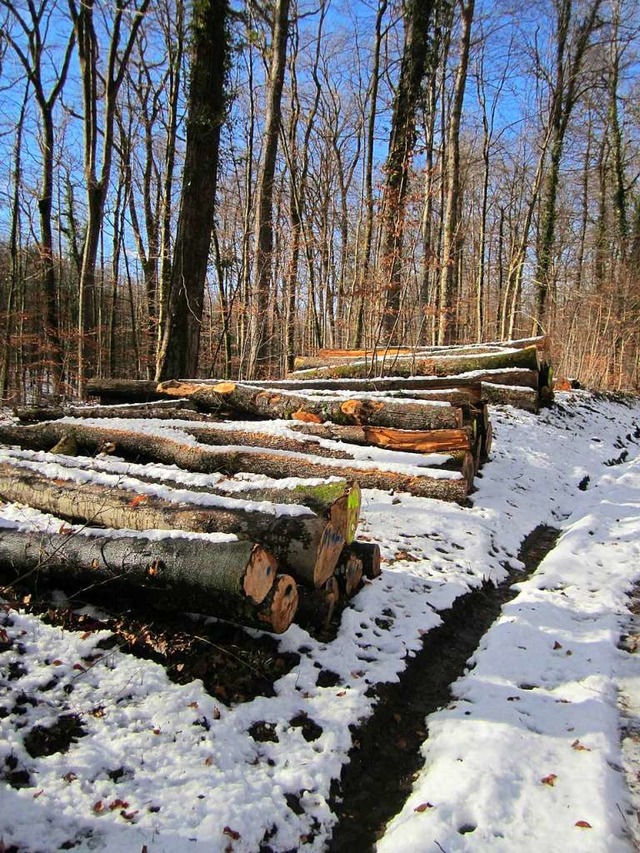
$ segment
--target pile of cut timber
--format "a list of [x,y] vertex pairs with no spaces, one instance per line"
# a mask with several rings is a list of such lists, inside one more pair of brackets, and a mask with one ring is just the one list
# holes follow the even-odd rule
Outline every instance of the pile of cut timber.
[[[105,587],[142,589],[155,602],[236,621],[244,625],[282,633],[306,607],[309,622],[327,623],[337,602],[355,594],[364,576],[375,577],[381,571],[379,546],[355,540],[362,499],[358,483],[334,476],[325,482],[297,480],[294,488],[267,487],[225,479],[202,494],[169,486],[164,478],[158,483],[158,470],[131,462],[135,476],[122,477],[122,459],[103,454],[105,429],[59,421],[27,426],[0,425],[0,441],[14,448],[0,451],[0,500],[32,506],[61,520],[54,534],[16,528],[0,531],[0,563],[14,575],[40,583],[47,578],[63,586]],[[138,438],[144,443],[144,433],[107,430],[109,451],[127,459],[137,456]],[[198,459],[195,453],[186,470],[199,471]],[[146,439],[162,448],[164,438],[151,435]],[[211,537],[188,537],[188,533],[218,534]],[[147,533],[151,530],[170,531],[166,536]],[[68,527],[67,522],[84,525],[82,529]],[[176,449],[189,447],[173,440]],[[46,457],[32,451],[48,450]]]
[[[90,381],[88,392],[100,398],[100,405],[19,409],[19,424],[0,425],[0,443],[15,449],[0,451],[0,499],[26,504],[84,528],[43,535],[5,529],[0,536],[0,562],[14,567],[16,574],[80,579],[87,584],[133,584],[158,600],[167,597],[178,606],[278,632],[284,631],[295,617],[305,624],[326,625],[337,604],[355,593],[364,577],[374,578],[380,573],[380,547],[356,539],[362,488],[373,488],[465,503],[479,467],[488,457],[492,442],[486,401],[516,404],[535,411],[550,395],[550,371],[546,338],[503,343],[432,349],[369,351],[325,351],[286,380],[248,383],[188,380],[159,383],[122,380]],[[204,495],[168,483],[182,472],[217,474]],[[143,534],[150,530],[172,531],[168,538]],[[122,477],[123,459],[136,475]],[[262,486],[242,476],[262,475]],[[185,534],[217,534],[212,537],[191,539]],[[33,451],[45,451],[49,455],[36,459]]]

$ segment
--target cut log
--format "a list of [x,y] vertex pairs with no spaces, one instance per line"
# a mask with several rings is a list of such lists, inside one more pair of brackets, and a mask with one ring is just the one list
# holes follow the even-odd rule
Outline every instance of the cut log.
[[119,488],[92,483],[78,483],[68,479],[52,480],[28,468],[4,463],[0,465],[0,495],[5,501],[23,503],[68,520],[114,528],[127,528],[132,530],[169,529],[197,532],[224,532],[259,543],[271,550],[280,563],[308,583],[315,585],[322,583],[333,572],[343,546],[345,530],[306,510],[300,514],[280,515],[250,509],[251,504],[230,498],[220,507],[202,507],[185,503],[175,503],[150,495],[143,495]]
[[[277,479],[285,477],[324,478],[338,475],[350,481],[359,482],[361,488],[368,488],[408,492],[417,496],[435,498],[465,503],[468,489],[466,480],[460,474],[415,466],[407,471],[379,464],[374,468],[371,463],[346,462],[342,460],[322,459],[306,454],[267,452],[252,448],[227,451],[180,443],[176,438],[74,424],[73,428],[80,447],[96,453],[107,441],[115,445],[119,455],[138,461],[153,461],[177,465],[186,470],[206,473],[223,472],[229,475],[242,472],[260,473]],[[40,450],[48,450],[69,427],[65,423],[51,422],[28,426],[0,425],[0,442]]]
[[352,554],[358,558],[362,564],[364,577],[371,579],[375,579],[381,575],[381,553],[379,545],[375,543],[366,542],[361,540],[354,540],[351,544],[345,547],[345,554]]
[[[516,367],[539,371],[539,353],[535,346],[494,353],[467,355],[443,355],[422,357],[419,353],[416,357],[395,359],[385,362],[383,372],[384,376],[447,376],[474,371],[481,371]],[[289,374],[289,378],[299,379],[371,377],[373,365],[363,361],[296,372]]]
[[344,459],[351,458],[349,454],[340,450],[323,447],[319,443],[300,440],[283,435],[244,429],[230,429],[220,426],[216,427],[209,424],[205,426],[181,426],[182,431],[196,438],[199,442],[213,446],[226,447],[231,446],[269,448],[281,451],[308,453],[328,458]]
[[330,509],[329,516],[332,525],[343,532],[344,541],[349,544],[354,540],[359,522],[361,509],[361,490],[357,480],[345,491],[341,497],[334,501]]
[[14,410],[16,416],[22,423],[34,423],[67,417],[88,418],[143,418],[166,419],[193,420],[199,421],[208,420],[209,416],[198,412],[196,406],[192,401],[181,399],[168,399],[147,403],[116,405],[72,405],[61,407],[21,407]]
[[278,575],[272,588],[263,602],[256,610],[256,621],[254,626],[278,634],[284,633],[292,623],[297,611],[299,598],[298,591],[294,578],[288,575]]
[[327,421],[344,424],[367,424],[400,428],[454,428],[462,425],[462,415],[459,409],[445,404],[433,404],[411,401],[356,399],[345,400],[326,398],[315,400],[296,394],[256,388],[229,382],[220,383],[216,385],[190,384],[170,379],[158,386],[162,391],[195,400],[200,407],[213,411],[218,411],[226,408],[269,419],[289,419],[320,423]]
[[278,561],[264,547],[245,541],[219,542],[181,538],[151,540],[141,537],[109,537],[96,531],[87,531],[55,534],[1,528],[0,533],[0,563],[14,572],[16,578],[29,574],[61,583],[70,582],[91,586],[114,583],[154,589],[168,595],[176,607],[195,609],[201,613],[220,615],[220,599],[232,598],[261,605],[274,585]]
[[369,445],[407,452],[443,454],[449,454],[457,451],[472,452],[471,428],[432,430],[396,430],[389,428],[362,426],[343,426],[328,423],[319,425],[309,424],[294,424],[291,429],[327,439],[365,446]]
[[343,550],[343,552],[334,573],[339,585],[340,594],[342,598],[350,598],[354,596],[360,587],[363,575],[363,564],[361,559],[351,550]]
[[538,414],[540,406],[540,396],[538,391],[527,387],[512,386],[487,382],[483,382],[482,385],[484,396],[488,403],[496,405],[511,405]]
[[332,574],[321,587],[314,589],[299,587],[298,592],[299,597],[298,606],[297,622],[306,629],[327,630],[340,599],[340,592],[337,578]]
[[[295,378],[292,373],[288,379],[275,380],[252,381],[251,387],[265,389],[279,389],[301,394],[314,390],[329,394],[335,391],[374,392],[384,393],[395,390],[422,391],[477,389],[482,381],[488,381],[500,384],[523,385],[537,389],[539,381],[539,374],[537,370],[514,368],[501,368],[444,376],[384,376],[372,378],[343,377]],[[211,385],[218,384],[216,380],[207,380],[202,384]]]

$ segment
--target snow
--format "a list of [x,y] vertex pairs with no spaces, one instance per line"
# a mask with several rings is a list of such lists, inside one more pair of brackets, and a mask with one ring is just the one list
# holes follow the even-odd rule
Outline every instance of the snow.
[[[171,682],[160,665],[96,647],[104,632],[86,635],[50,626],[31,615],[11,610],[0,617],[11,645],[0,657],[0,775],[8,759],[29,772],[30,786],[16,789],[0,781],[0,841],[27,851],[53,851],[74,841],[76,850],[216,853],[223,850],[256,852],[264,842],[274,851],[326,849],[336,820],[330,797],[331,781],[339,777],[353,741],[352,726],[375,712],[374,685],[400,679],[407,660],[457,597],[487,581],[519,580],[517,593],[483,637],[464,674],[453,686],[453,702],[428,717],[423,768],[403,809],[389,823],[377,846],[379,853],[419,851],[632,851],[639,840],[638,737],[640,674],[632,640],[639,632],[629,597],[640,576],[640,402],[606,400],[577,391],[557,395],[558,405],[537,416],[505,406],[491,409],[495,443],[469,507],[366,489],[359,537],[380,542],[384,574],[361,590],[344,613],[337,639],[322,643],[295,624],[279,639],[281,651],[298,651],[301,662],[276,682],[276,695],[231,706],[208,694],[198,680],[182,687]],[[24,746],[25,733],[56,720],[61,712],[77,714],[86,733],[65,752],[32,759]],[[561,529],[559,541],[529,580],[521,580],[518,552],[524,536],[541,523]],[[130,466],[110,459],[100,476],[172,476],[180,494],[205,481],[168,466]],[[0,524],[40,527],[48,518],[16,504],[0,509]],[[303,712],[321,728],[319,736],[309,742],[291,721]],[[272,723],[278,742],[257,742],[248,733],[253,723]],[[339,675],[336,687],[318,687],[317,676],[322,667]],[[166,426],[149,421],[147,430],[166,435]],[[45,458],[32,456],[30,465],[53,464]],[[286,795],[299,797],[300,808],[292,809]],[[38,695],[34,705],[20,697]]]

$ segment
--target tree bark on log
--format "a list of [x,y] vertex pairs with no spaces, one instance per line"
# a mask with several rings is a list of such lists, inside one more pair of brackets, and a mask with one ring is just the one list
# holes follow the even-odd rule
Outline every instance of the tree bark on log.
[[168,399],[147,403],[135,403],[120,405],[88,405],[82,406],[72,405],[61,407],[20,407],[13,411],[21,423],[34,423],[70,417],[81,418],[123,418],[168,419],[202,421],[210,420],[210,416],[197,411],[196,405],[191,401],[179,399]]
[[189,384],[170,380],[158,386],[161,390],[194,400],[200,407],[215,411],[227,408],[269,419],[292,419],[320,423],[327,421],[344,424],[367,424],[400,428],[454,428],[462,425],[462,413],[455,407],[444,405],[430,405],[422,402],[366,399],[335,400],[329,399],[315,400],[299,395],[225,382],[212,386],[200,384]]
[[[141,537],[109,537],[96,532],[47,533],[2,528],[0,532],[0,563],[12,569],[17,578],[29,573],[48,580],[81,582],[88,586],[121,583],[154,590],[168,596],[179,607],[193,608],[202,613],[220,614],[219,600],[232,598],[258,605],[265,600],[275,581],[278,561],[264,547],[245,541],[215,542],[182,538],[151,540]],[[210,599],[216,600],[214,605],[208,604]]]
[[401,430],[364,426],[342,426],[329,423],[323,424],[298,424],[291,426],[294,430],[322,438],[365,446],[371,445],[395,450],[425,454],[452,454],[456,452],[472,452],[472,429],[468,427],[456,429],[430,430]]
[[104,379],[91,379],[86,382],[85,390],[87,396],[98,396],[101,404],[138,403],[167,399],[167,395],[160,393],[157,389],[157,382],[150,380]]
[[513,386],[483,382],[482,387],[485,398],[489,404],[500,405],[511,405],[536,414],[540,411],[540,395],[537,390],[526,387]]
[[[283,477],[322,478],[337,476],[359,483],[360,487],[405,492],[421,497],[428,497],[465,503],[468,489],[467,482],[462,476],[434,469],[415,467],[408,473],[369,464],[328,459],[319,459],[309,454],[265,452],[255,449],[224,451],[181,443],[174,438],[126,431],[73,425],[79,446],[96,453],[107,441],[115,445],[119,455],[139,461],[154,461],[177,465],[185,470],[206,473],[223,472],[229,475],[244,472],[258,473],[278,479]],[[30,449],[48,450],[64,433],[67,424],[53,422],[29,426],[0,425],[0,443],[16,444]]]
[[[535,345],[505,352],[471,355],[443,355],[424,357],[398,358],[384,364],[383,375],[407,377],[414,376],[448,376],[475,371],[483,371],[515,367],[539,371],[539,354]],[[294,372],[287,376],[292,379],[342,378],[371,378],[373,366],[366,362],[353,362],[345,365],[339,365]]]
[[[499,384],[520,385],[537,389],[539,382],[539,372],[534,369],[509,367],[471,372],[467,374],[456,374],[444,376],[384,376],[372,378],[344,377],[295,378],[293,374],[289,374],[290,378],[281,380],[255,381],[251,383],[251,387],[263,389],[280,389],[302,394],[310,390],[317,390],[330,394],[334,391],[377,392],[382,393],[395,390],[422,391],[477,389],[482,381],[487,381]],[[207,380],[202,384],[211,385],[218,384],[218,380]]]
[[184,503],[173,503],[151,495],[143,495],[117,488],[90,483],[79,483],[63,479],[52,480],[28,468],[2,463],[0,467],[0,497],[9,502],[25,503],[36,509],[73,521],[114,528],[126,528],[134,530],[157,529],[171,529],[196,532],[224,532],[265,545],[282,564],[311,586],[319,584],[332,574],[345,541],[346,527],[339,529],[337,521],[329,522],[308,511],[303,514],[279,516],[246,508],[241,501],[230,498],[226,506],[204,508]]

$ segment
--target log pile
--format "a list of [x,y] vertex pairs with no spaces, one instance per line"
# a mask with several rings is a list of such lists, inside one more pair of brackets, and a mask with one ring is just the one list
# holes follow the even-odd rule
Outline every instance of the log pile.
[[[298,360],[299,369],[285,380],[249,383],[185,380],[156,383],[121,380],[91,381],[87,389],[101,404],[16,410],[19,424],[0,424],[0,444],[22,448],[4,453],[0,462],[0,500],[25,504],[85,529],[44,535],[4,529],[0,538],[0,562],[13,567],[16,575],[76,579],[87,585],[132,584],[156,600],[167,598],[177,606],[277,632],[285,631],[294,619],[308,627],[323,627],[363,583],[380,575],[380,548],[356,538],[363,487],[466,503],[478,469],[489,457],[492,438],[487,403],[510,403],[535,411],[548,399],[551,380],[546,339],[538,338],[499,344],[376,351],[322,351],[311,360]],[[209,476],[205,496],[171,487],[160,466]],[[151,473],[138,471],[136,480],[97,473],[106,455],[140,466],[156,463]],[[34,461],[33,452],[45,451],[56,463],[52,469]],[[167,537],[153,538],[148,530],[170,531]]]

